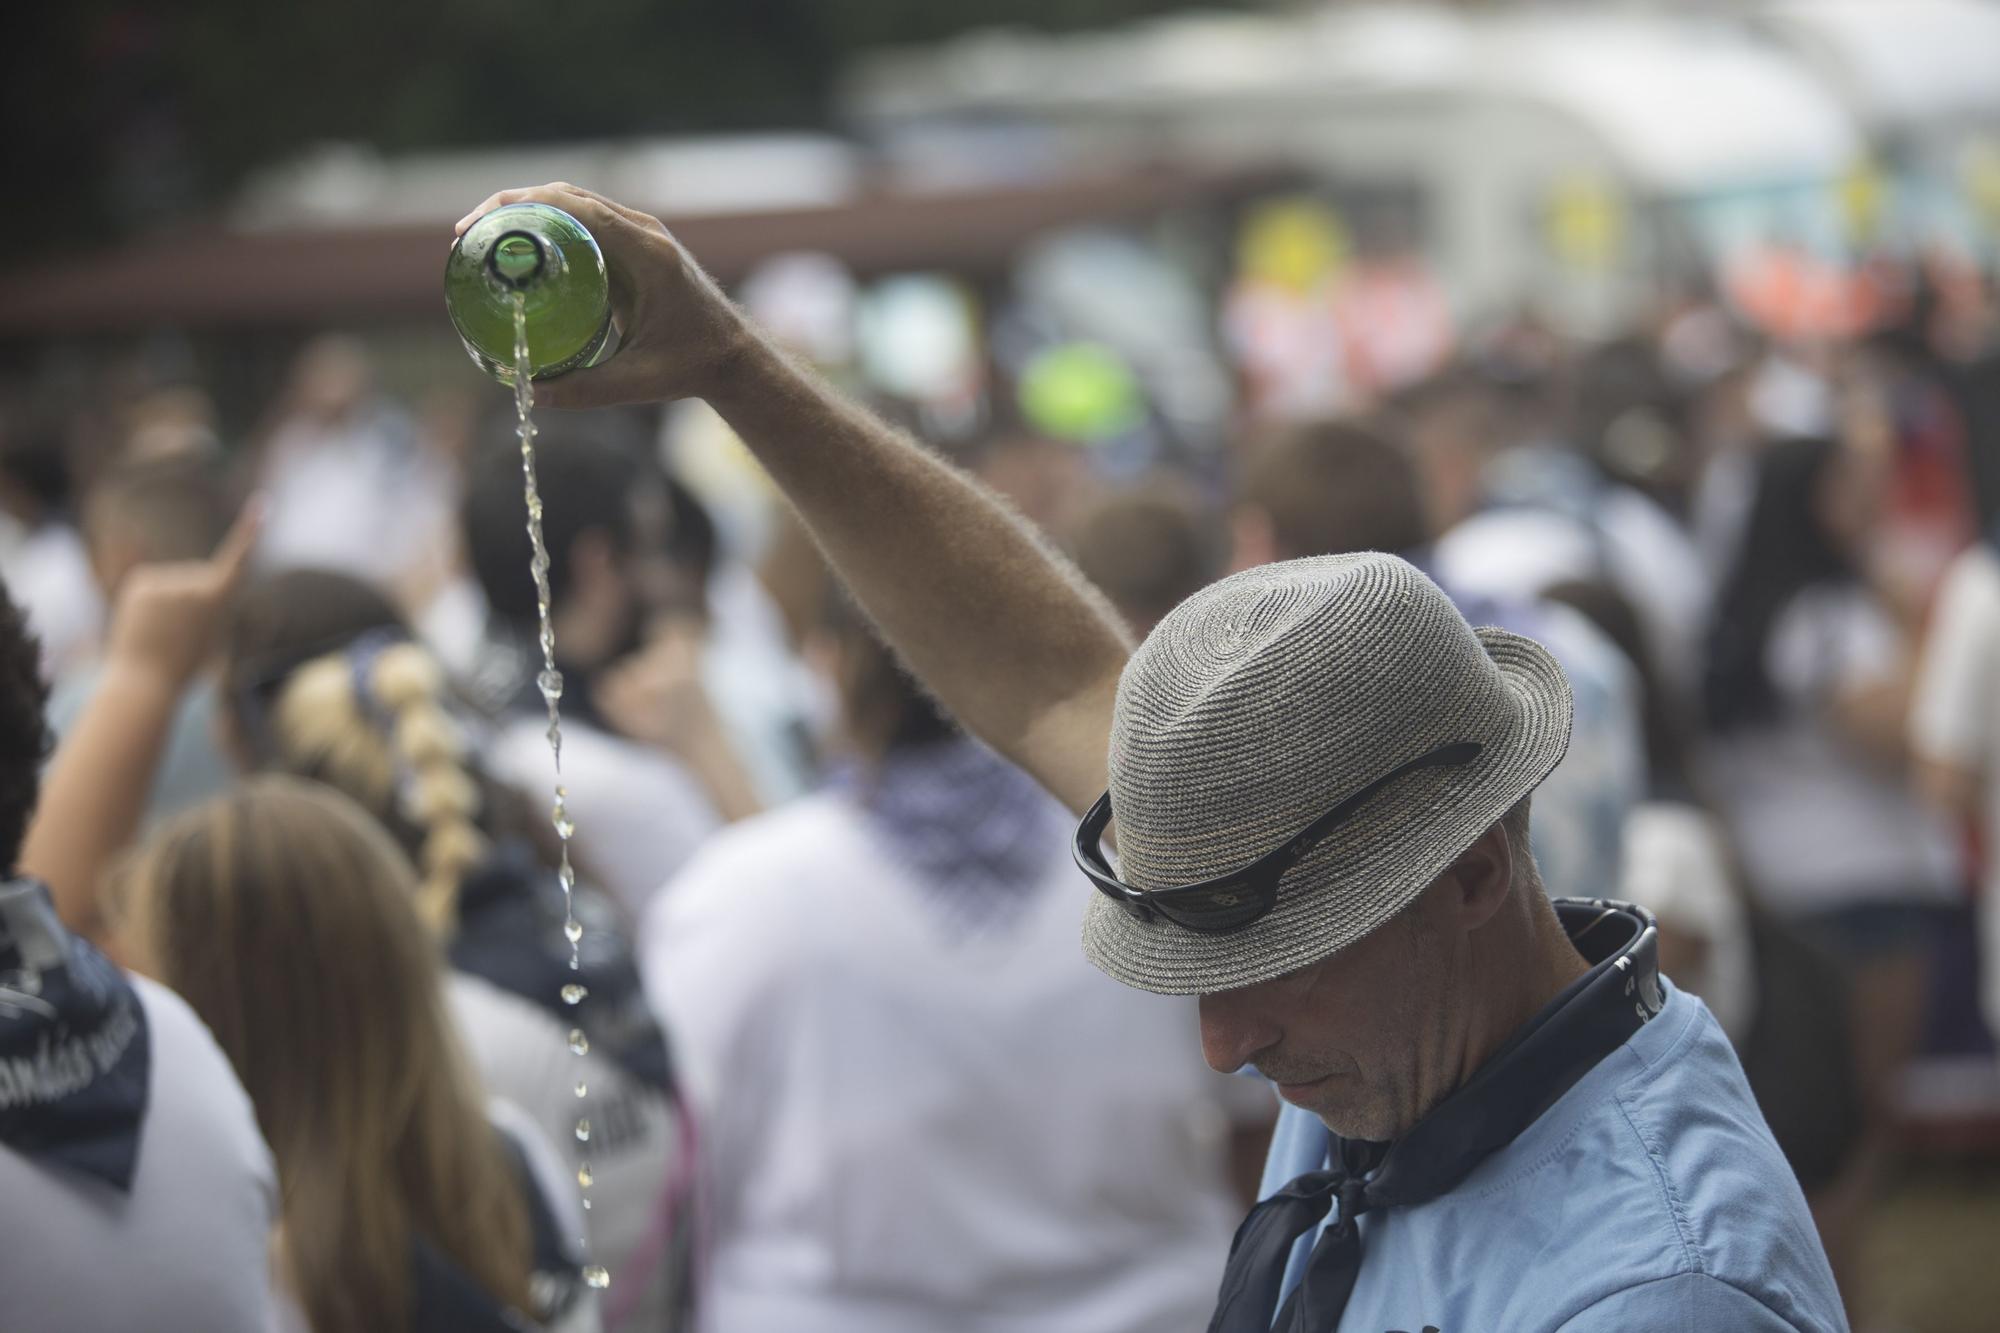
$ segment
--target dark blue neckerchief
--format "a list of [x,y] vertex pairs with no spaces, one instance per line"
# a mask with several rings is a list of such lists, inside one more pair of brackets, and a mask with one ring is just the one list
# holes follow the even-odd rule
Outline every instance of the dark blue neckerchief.
[[19,1154],[91,1175],[128,1192],[136,1169],[140,1132],[147,1109],[150,1079],[150,1036],[145,1014],[130,980],[90,944],[66,930],[56,915],[48,890],[39,883],[17,879],[0,884],[0,1143]]
[[[578,972],[569,969],[569,947],[563,935],[564,903],[555,872],[544,868],[524,843],[503,844],[463,878],[459,892],[457,929],[447,948],[453,967],[539,1006],[567,1026],[581,1027],[594,1051],[604,1053],[639,1081],[663,1091],[671,1090],[673,1079],[666,1039],[646,1000],[627,934],[612,907],[596,892],[580,884],[576,893],[576,914],[585,927]],[[560,990],[572,982],[584,986],[588,994],[575,1006],[564,1004]]]
[[[1209,1333],[1329,1333],[1336,1328],[1358,1275],[1363,1249],[1358,1219],[1372,1210],[1425,1203],[1452,1191],[1494,1152],[1512,1142],[1591,1069],[1628,1040],[1663,1007],[1657,972],[1657,930],[1651,914],[1638,906],[1602,900],[1558,900],[1554,906],[1570,940],[1592,967],[1519,1029],[1468,1080],[1391,1145],[1333,1138],[1327,1169],[1306,1173],[1256,1206],[1236,1233]],[[1317,1226],[1337,1202],[1337,1220],[1316,1242],[1303,1280],[1280,1311],[1276,1303],[1294,1243]]]
[[1047,884],[1047,847],[1064,821],[1057,803],[1028,775],[983,744],[960,734],[922,744],[894,749],[878,764],[867,768],[851,764],[835,770],[829,784],[865,813],[870,834],[910,876],[953,934],[963,938],[1008,926]]
[[530,1226],[532,1318],[499,1302],[429,1238],[419,1233],[411,1237],[412,1313],[411,1328],[426,1333],[533,1333],[565,1317],[583,1296],[585,1288],[577,1260],[568,1252],[557,1220],[519,1144],[506,1132],[496,1130],[521,1191]]

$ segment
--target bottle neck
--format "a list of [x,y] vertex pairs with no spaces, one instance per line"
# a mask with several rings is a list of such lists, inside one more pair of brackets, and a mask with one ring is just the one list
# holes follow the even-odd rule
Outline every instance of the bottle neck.
[[528,230],[515,229],[504,232],[496,238],[487,252],[485,270],[488,280],[504,292],[525,292],[545,281],[559,269],[561,262],[560,252],[543,238]]

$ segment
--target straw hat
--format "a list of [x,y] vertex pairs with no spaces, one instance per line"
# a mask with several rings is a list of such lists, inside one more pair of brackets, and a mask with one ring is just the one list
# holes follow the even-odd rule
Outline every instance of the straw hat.
[[1498,629],[1471,629],[1442,591],[1410,563],[1387,554],[1361,553],[1268,564],[1224,579],[1188,599],[1158,625],[1129,662],[1119,685],[1109,758],[1110,790],[1122,879],[1139,890],[1166,888],[1227,873],[1270,851],[1360,788],[1426,751],[1469,740],[1483,747],[1469,764],[1415,770],[1380,791],[1282,877],[1275,910],[1235,934],[1200,934],[1162,919],[1141,920],[1103,893],[1092,893],[1084,925],[1084,952],[1097,967],[1125,984],[1164,994],[1197,994],[1250,985],[1310,965],[1373,931],[1416,898],[1443,870],[1556,766],[1567,748],[1572,710],[1568,683],[1551,655],[1532,640]]

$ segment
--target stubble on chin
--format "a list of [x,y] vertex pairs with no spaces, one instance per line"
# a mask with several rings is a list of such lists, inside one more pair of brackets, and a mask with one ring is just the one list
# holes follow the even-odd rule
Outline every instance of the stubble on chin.
[[1388,1142],[1398,1136],[1393,1117],[1374,1108],[1358,1109],[1351,1106],[1315,1111],[1316,1116],[1330,1132],[1343,1139],[1377,1142]]

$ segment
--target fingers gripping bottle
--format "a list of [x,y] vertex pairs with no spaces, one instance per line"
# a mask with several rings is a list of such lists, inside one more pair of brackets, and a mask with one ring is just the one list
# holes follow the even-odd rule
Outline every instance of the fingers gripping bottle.
[[515,301],[524,302],[532,379],[540,380],[601,362],[612,352],[612,324],[607,271],[601,251],[588,230],[568,212],[540,203],[522,203],[498,207],[481,216],[452,244],[445,275],[446,304],[451,318],[472,360],[501,383],[512,384],[515,373]]

